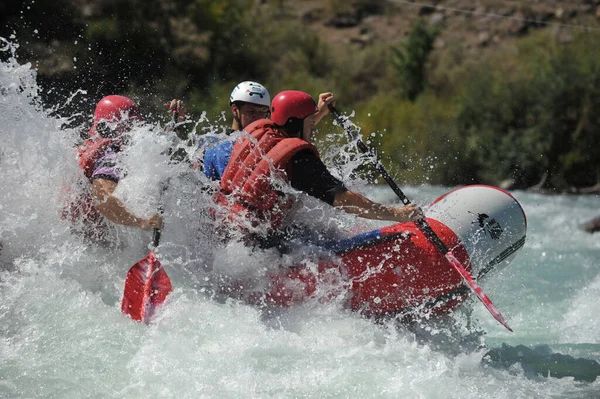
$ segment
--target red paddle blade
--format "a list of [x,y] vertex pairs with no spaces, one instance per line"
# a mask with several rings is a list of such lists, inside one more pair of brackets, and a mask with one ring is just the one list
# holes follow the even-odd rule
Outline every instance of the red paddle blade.
[[512,332],[514,331],[508,326],[501,313],[497,309],[490,299],[475,282],[468,272],[465,269],[462,265],[455,257],[451,252],[447,252],[445,255],[446,258],[455,269],[463,278],[467,284],[475,293],[479,299],[484,305],[495,319],[507,329]]
[[129,315],[134,320],[143,322],[147,324],[158,306],[163,303],[168,295],[172,290],[172,286],[169,278],[159,262],[155,257],[153,252],[150,252],[148,256],[141,260],[131,267],[126,276],[123,298],[121,308],[122,313]]

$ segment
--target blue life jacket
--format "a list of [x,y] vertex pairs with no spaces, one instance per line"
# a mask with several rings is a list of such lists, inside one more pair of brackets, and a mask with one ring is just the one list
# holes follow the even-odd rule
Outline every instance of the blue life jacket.
[[234,146],[235,138],[230,137],[214,147],[207,149],[204,155],[203,160],[204,167],[203,171],[206,176],[212,180],[220,180],[223,173],[229,161]]

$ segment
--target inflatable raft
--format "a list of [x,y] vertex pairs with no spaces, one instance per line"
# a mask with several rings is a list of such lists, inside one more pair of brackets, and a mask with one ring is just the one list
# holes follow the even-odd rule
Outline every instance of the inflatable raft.
[[[280,306],[292,306],[318,294],[323,298],[323,292],[339,294],[332,286],[343,287],[348,307],[370,317],[426,312],[434,315],[454,309],[468,298],[470,291],[463,283],[462,277],[457,273],[443,255],[413,223],[399,223],[339,241],[326,243],[321,246],[328,255],[294,268],[283,267],[269,275],[267,287],[260,294],[256,292],[246,300]],[[427,220],[433,230],[474,278],[479,281],[490,273],[506,267],[525,243],[527,224],[525,213],[516,199],[506,191],[492,186],[473,185],[456,189],[436,199],[426,210]]]

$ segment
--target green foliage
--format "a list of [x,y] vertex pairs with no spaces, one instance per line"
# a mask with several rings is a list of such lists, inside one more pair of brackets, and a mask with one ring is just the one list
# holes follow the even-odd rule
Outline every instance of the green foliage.
[[511,175],[524,186],[536,184],[547,170],[550,174],[552,186],[563,189],[572,186],[592,185],[598,181],[600,165],[598,146],[593,144],[600,140],[600,118],[592,110],[600,107],[600,59],[589,49],[593,38],[587,33],[570,46],[564,46],[548,39],[546,35],[529,39],[523,42],[516,60],[510,64],[494,58],[478,69],[472,71],[472,78],[467,82],[458,119],[458,125],[468,133],[472,149],[480,166],[480,178],[494,182]]
[[[287,29],[273,33],[278,40],[270,48],[267,59],[271,60],[270,69],[267,74],[269,80],[276,89],[281,90],[288,88],[300,89],[311,92],[311,86],[327,77],[330,71],[334,70],[334,63],[328,53],[328,49],[317,35],[311,32],[303,32],[293,29]],[[296,26],[299,30],[301,26]]]
[[400,48],[396,47],[392,47],[393,55],[392,62],[396,69],[397,73],[397,77],[404,96],[411,101],[415,101],[418,95],[422,93],[426,86],[426,65],[428,57],[433,48],[433,43],[440,32],[436,29],[428,29],[425,23],[422,19],[417,19],[413,25],[408,37],[402,44]]
[[[548,171],[550,184],[559,188],[592,185],[600,180],[600,58],[596,50],[600,37],[594,32],[583,32],[568,43],[559,43],[548,29],[517,40],[517,47],[499,45],[490,52],[471,49],[461,40],[447,41],[443,48],[433,50],[433,43],[440,32],[427,26],[423,20],[416,20],[407,38],[395,48],[378,39],[361,49],[352,44],[329,44],[321,29],[310,30],[301,20],[294,1],[219,0],[91,0],[94,12],[85,16],[70,3],[60,0],[51,6],[36,2],[25,15],[19,5],[3,4],[2,35],[8,37],[14,28],[21,43],[19,54],[24,59],[39,59],[38,83],[53,90],[41,90],[48,104],[63,103],[76,89],[84,88],[88,94],[80,103],[70,102],[71,112],[91,113],[96,101],[104,95],[115,93],[133,96],[154,119],[167,118],[163,103],[175,97],[184,99],[196,120],[204,110],[209,121],[198,126],[199,131],[221,124],[230,125],[229,92],[241,80],[255,80],[264,84],[273,95],[284,89],[304,90],[316,97],[321,92],[334,91],[340,110],[357,114],[352,118],[370,144],[378,149],[387,168],[407,182],[451,185],[478,182],[496,183],[512,176],[523,186],[535,184]],[[389,3],[382,0],[327,1],[322,12],[351,12],[358,17],[387,12]],[[335,145],[327,134],[344,135],[327,117],[319,126],[319,143]],[[36,38],[32,26],[40,32]]]
[[463,152],[466,138],[460,134],[453,122],[456,117],[457,108],[428,93],[424,94],[415,102],[405,101],[397,102],[397,93],[390,92],[376,96],[361,107],[356,119],[363,128],[363,133],[375,132],[375,142],[379,136],[381,156],[392,168],[399,168],[395,171],[407,182],[416,183],[425,181],[430,184],[445,184],[449,185],[472,181],[472,165],[471,154]]
[[389,91],[393,77],[389,67],[389,48],[382,46],[374,46],[358,52],[347,52],[336,55],[336,64],[331,67],[330,72],[330,78],[328,83],[332,84],[331,88],[341,99],[352,104],[359,104],[368,100],[379,93]]
[[328,0],[327,5],[328,11],[335,14],[339,14],[350,13],[354,11],[354,7],[351,1],[345,0]]

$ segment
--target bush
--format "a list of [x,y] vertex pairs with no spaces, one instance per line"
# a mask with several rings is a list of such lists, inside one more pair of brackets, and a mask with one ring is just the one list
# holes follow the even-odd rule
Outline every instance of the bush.
[[439,31],[435,29],[428,29],[425,23],[422,19],[417,19],[413,25],[408,37],[402,44],[400,48],[396,47],[392,47],[393,55],[392,62],[396,68],[398,81],[404,97],[414,102],[418,95],[423,92],[426,86],[426,72],[425,68],[429,54],[433,49],[433,45],[435,38],[439,35]]
[[[323,90],[334,91],[341,111],[357,110],[353,119],[381,154],[383,162],[406,181],[451,185],[476,181],[492,183],[514,176],[523,187],[537,183],[547,171],[549,184],[561,188],[590,185],[600,180],[600,63],[596,49],[600,34],[583,32],[568,44],[558,43],[547,29],[519,39],[506,38],[505,44],[517,40],[516,52],[499,44],[492,52],[481,51],[477,59],[461,40],[446,43],[445,48],[433,51],[433,43],[440,31],[427,27],[423,20],[416,20],[407,39],[394,49],[378,40],[361,49],[351,45],[329,46],[316,32],[305,28],[294,2],[241,0],[148,0],[143,7],[133,0],[92,1],[89,15],[61,0],[58,8],[35,3],[26,14],[9,2],[5,7],[3,31],[10,34],[14,28],[22,45],[18,52],[24,61],[35,60],[34,51],[39,60],[38,80],[46,104],[69,104],[59,108],[62,115],[76,112],[89,117],[98,98],[111,93],[128,94],[139,101],[143,109],[165,117],[164,102],[176,96],[188,100],[191,115],[198,119],[204,110],[212,123],[229,124],[229,92],[241,80],[255,80],[264,84],[273,95],[283,89],[300,89],[315,96]],[[356,0],[341,2],[332,0],[328,3],[333,10],[347,5],[357,16],[389,12],[390,4],[380,0]],[[326,120],[320,124],[319,139],[341,131]],[[88,94],[66,102],[77,89],[85,89]],[[34,25],[41,35],[26,34]]]
[[457,108],[450,103],[426,92],[416,102],[398,101],[398,93],[388,91],[375,96],[360,106],[355,119],[357,124],[362,127],[362,134],[372,141],[372,145],[379,149],[382,161],[396,175],[401,176],[403,182],[453,185],[473,181],[472,155],[464,150],[466,137],[460,135],[455,123]]
[[572,186],[592,185],[597,182],[600,159],[596,143],[600,140],[600,118],[590,111],[600,105],[600,60],[589,50],[592,38],[590,34],[581,35],[573,46],[565,46],[548,39],[547,33],[526,39],[522,44],[515,63],[507,63],[492,59],[481,68],[473,71],[472,78],[467,83],[458,118],[458,126],[467,132],[480,169],[479,175],[482,179],[496,181],[512,175],[523,186],[536,184],[547,170],[550,174],[549,185],[563,189]]

